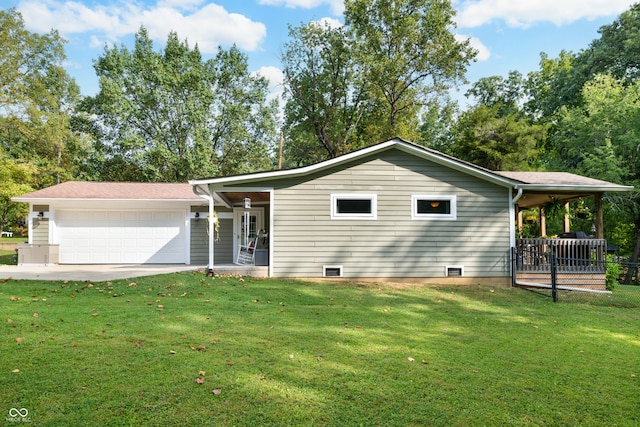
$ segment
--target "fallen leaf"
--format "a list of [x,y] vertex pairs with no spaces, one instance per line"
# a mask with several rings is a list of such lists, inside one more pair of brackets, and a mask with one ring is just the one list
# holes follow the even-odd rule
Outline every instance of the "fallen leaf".
[[33,316],[34,318],[38,318],[39,316],[39,314],[38,313],[34,313]]
[[15,340],[17,343],[21,343],[22,342],[22,338],[20,337],[16,337]]
[[477,370],[472,370],[473,373],[478,373],[481,371]]
[[232,366],[233,364],[233,362],[229,361],[228,361],[224,363],[228,366]]
[[416,360],[412,357],[407,357],[407,359],[409,362],[413,362]]
[[168,353],[173,355],[176,354],[176,351],[172,350]]
[[196,383],[201,384],[205,383],[203,382],[205,381],[201,378],[200,377],[196,378]]
[[294,354],[290,354],[289,357],[290,359],[294,359]]
[[21,371],[19,369],[16,369],[12,370],[12,373],[18,373]]
[[18,297],[12,297],[14,296],[10,297],[10,301],[18,301],[21,299]]
[[8,320],[7,318],[7,323],[13,323],[13,320],[9,318]]
[[252,300],[253,303],[255,303],[259,302],[259,299],[256,299]]
[[182,335],[182,338],[185,339],[189,336],[186,335]]
[[97,316],[100,314],[96,313],[92,313],[92,316],[96,317]]
[[140,341],[136,341],[135,344],[135,346],[139,347],[141,346],[141,342]]
[[423,364],[429,364],[429,361],[428,361],[424,359],[421,361]]
[[206,372],[204,371],[199,371],[199,375],[201,376],[205,376],[206,374]]
[[221,394],[221,390],[219,389],[215,389],[211,392],[215,395],[219,395]]

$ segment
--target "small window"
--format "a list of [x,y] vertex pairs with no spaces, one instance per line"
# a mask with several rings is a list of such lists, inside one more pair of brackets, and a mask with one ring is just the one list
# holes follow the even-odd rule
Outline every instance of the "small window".
[[412,219],[421,219],[454,220],[457,218],[456,195],[412,195]]
[[331,194],[331,219],[376,219],[377,215],[377,195],[373,194]]

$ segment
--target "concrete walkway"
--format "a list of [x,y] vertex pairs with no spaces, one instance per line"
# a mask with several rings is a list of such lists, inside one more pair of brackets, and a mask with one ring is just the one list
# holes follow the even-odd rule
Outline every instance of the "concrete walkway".
[[178,264],[173,265],[161,264],[134,264],[120,265],[110,264],[108,265],[27,265],[20,266],[10,265],[0,265],[0,280],[12,279],[17,280],[64,280],[89,281],[96,282],[163,274],[185,271],[191,271],[206,270],[206,266]]

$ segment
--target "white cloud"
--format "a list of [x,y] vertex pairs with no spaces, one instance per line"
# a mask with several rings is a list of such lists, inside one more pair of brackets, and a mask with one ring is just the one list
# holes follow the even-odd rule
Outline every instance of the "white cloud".
[[278,6],[282,5],[291,8],[299,8],[310,9],[318,7],[324,4],[328,5],[333,13],[336,15],[341,15],[344,11],[344,0],[258,0],[258,3],[264,5]]
[[455,38],[458,42],[462,42],[468,40],[471,47],[475,49],[477,52],[476,60],[480,61],[486,61],[490,58],[491,54],[489,48],[485,45],[476,37],[468,36],[460,34],[456,34]]
[[338,20],[333,18],[327,17],[320,19],[316,21],[313,22],[317,24],[323,29],[326,25],[330,28],[339,28],[343,26],[343,24]]
[[629,8],[636,0],[496,0],[461,0],[453,3],[458,12],[456,19],[459,28],[468,28],[477,27],[496,21],[502,21],[512,27],[528,27],[537,22],[549,22],[559,25],[567,24],[582,19],[592,20],[601,17],[617,15]]
[[268,100],[277,99],[282,99],[282,94],[284,90],[284,84],[283,86],[284,78],[283,73],[281,69],[273,66],[263,66],[254,73],[266,78],[269,82],[269,93]]
[[141,25],[146,27],[151,37],[157,42],[164,43],[169,31],[174,30],[181,40],[187,39],[192,47],[197,43],[202,53],[216,53],[218,45],[227,46],[235,43],[238,47],[250,51],[258,50],[266,35],[266,26],[262,23],[252,21],[243,15],[229,12],[213,2],[199,8],[200,0],[161,0],[157,5],[141,7],[135,3],[116,3],[109,6],[96,5],[90,8],[77,2],[69,0],[22,0],[17,7],[22,14],[28,29],[38,32],[47,32],[54,27],[64,36],[91,32],[90,45],[95,46],[100,38],[113,42],[123,37],[137,32]]

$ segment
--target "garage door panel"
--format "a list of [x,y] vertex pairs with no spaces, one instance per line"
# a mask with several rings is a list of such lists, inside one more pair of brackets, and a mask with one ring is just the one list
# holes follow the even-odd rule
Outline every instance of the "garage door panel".
[[60,262],[69,264],[98,263],[185,263],[185,228],[184,211],[164,211],[158,212],[142,211],[61,211],[57,213],[57,224],[60,243]]

